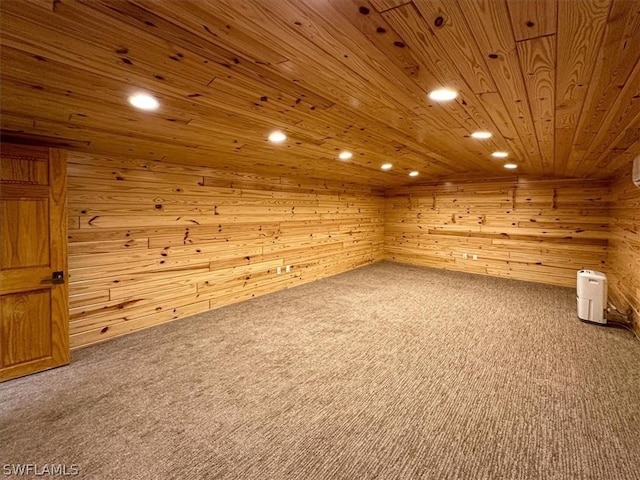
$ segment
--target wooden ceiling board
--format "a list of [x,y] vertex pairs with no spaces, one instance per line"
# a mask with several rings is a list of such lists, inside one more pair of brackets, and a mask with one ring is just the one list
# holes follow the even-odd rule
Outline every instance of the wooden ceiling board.
[[381,13],[387,10],[411,3],[411,0],[371,0],[370,3],[377,11]]
[[[448,64],[457,69],[459,73],[474,94],[479,94],[498,91],[487,66],[486,59],[477,47],[467,24],[462,19],[460,8],[456,3],[443,0],[415,0],[414,5],[424,19],[426,29],[433,33],[439,43],[438,47],[439,55],[448,56]],[[434,57],[438,55],[438,51],[433,53]],[[441,22],[441,26],[436,26]]]
[[[109,0],[8,0],[0,4],[1,90],[1,137],[41,145],[66,145],[72,150],[214,167],[222,171],[241,171],[269,177],[292,176],[311,182],[333,181],[382,189],[455,177],[489,178],[513,174],[489,154],[497,149],[508,151],[520,174],[542,177],[608,177],[630,167],[640,136],[640,3],[630,0],[324,0]],[[138,89],[154,94],[162,104],[156,112],[138,112],[128,105],[126,98]],[[428,92],[444,85],[460,92],[454,102],[440,103],[427,99]],[[285,130],[289,138],[283,145],[270,145],[265,138],[273,129]],[[484,141],[469,138],[472,130],[491,130],[494,138]],[[345,148],[355,155],[344,163],[336,157]],[[380,171],[381,163],[394,163],[392,171]],[[409,179],[409,171],[420,170],[420,177]]]
[[556,76],[556,113],[555,156],[554,173],[560,175],[569,173],[572,169],[568,162],[579,119],[591,79],[592,74],[598,58],[598,52],[602,44],[602,38],[611,4],[611,0],[582,0],[574,2],[559,1],[558,8],[557,55]]
[[507,5],[511,19],[512,27],[516,41],[522,41],[556,34],[557,30],[557,0],[508,0]]
[[[516,130],[502,97],[495,92],[490,91],[475,93],[469,85],[476,81],[478,69],[482,67],[468,69],[466,75],[460,74],[460,66],[478,61],[479,53],[467,57],[462,50],[448,48],[451,41],[455,41],[457,45],[462,44],[477,50],[471,32],[467,27],[460,11],[455,4],[438,3],[436,11],[443,14],[445,21],[443,28],[433,31],[429,29],[426,19],[422,17],[413,4],[408,4],[383,13],[393,25],[420,53],[420,58],[427,67],[436,73],[441,83],[460,92],[458,103],[467,112],[473,111],[473,116],[487,119],[479,122],[479,129],[493,132],[498,149],[512,151],[518,158],[523,158],[525,154],[524,148],[519,140]],[[418,4],[423,10],[434,2],[423,2]],[[447,28],[448,24],[459,25],[455,30]],[[496,90],[495,85],[491,84],[487,90]],[[460,39],[465,36],[469,39],[463,43]],[[488,99],[487,103],[482,101],[483,96]],[[523,165],[525,172],[529,165]],[[443,42],[439,41],[439,37],[444,37]],[[433,6],[429,12],[435,12]],[[424,32],[432,32],[430,36]]]
[[[367,0],[354,0],[347,2],[340,0],[330,0],[331,5],[338,10],[372,43],[399,67],[405,71],[424,92],[428,92],[442,85],[442,81],[438,80],[431,72],[420,66],[420,61],[410,48],[389,24],[383,16],[377,13],[375,9],[370,9]],[[469,132],[481,129],[486,130],[490,127],[482,114],[478,113],[476,108],[471,105],[461,107],[458,103],[448,104],[439,104],[430,102],[428,113],[420,113],[421,117],[442,114],[447,115],[448,126],[436,128],[455,133],[458,138],[468,136]],[[495,141],[491,139],[477,144],[484,154],[485,158],[492,152],[499,148]],[[417,140],[424,144],[433,128],[427,129],[416,126]],[[362,14],[362,8],[369,13]]]
[[510,19],[506,2],[497,2],[490,0],[460,0],[460,7],[481,51],[490,60],[486,63],[499,92],[507,108],[524,149],[529,164],[544,175],[550,173],[545,170],[542,162],[525,85],[513,34],[510,25]]
[[[387,103],[387,105],[366,104],[371,101],[368,95],[360,96],[357,100],[358,105],[362,106],[361,110],[375,118],[382,118],[386,124],[410,133],[414,124],[416,130],[421,129],[437,130],[439,135],[429,138],[423,148],[433,142],[436,149],[442,149],[440,141],[443,137],[451,136],[453,125],[449,123],[442,123],[448,119],[436,113],[425,118],[412,115],[416,107],[417,94],[425,92],[416,90],[408,78],[407,87],[413,88],[413,97],[406,93],[408,88],[393,87],[393,83],[387,83],[389,78],[393,80],[406,78],[403,72],[388,65],[388,74],[384,75],[385,83],[379,84],[376,90],[380,92],[393,92],[395,96],[395,101],[402,101],[406,109],[400,110],[397,104],[393,108],[388,101],[378,94],[378,99]],[[336,62],[351,64],[350,58],[365,58],[364,54],[353,53],[359,47],[353,42],[347,45],[325,41],[323,37],[309,33],[303,33],[311,43],[317,43],[321,51],[330,52]],[[378,55],[370,57],[372,67],[360,63],[350,67],[358,71],[354,81],[355,85],[367,85],[380,76],[378,72],[383,64],[375,61],[377,59],[381,61],[386,57]],[[317,15],[313,23],[309,19],[313,14],[310,7],[299,23],[302,31],[307,27],[323,21],[324,15]],[[449,153],[456,154],[462,163],[467,162],[469,157],[465,158],[464,153],[455,151],[455,142],[449,148]],[[333,19],[332,25],[326,25],[326,32],[336,27],[333,23],[341,25],[337,16],[328,16]],[[305,51],[305,57],[314,58],[314,50]],[[294,63],[300,61],[295,54],[291,54]],[[367,66],[367,70],[361,74],[362,66]],[[373,55],[376,51],[371,49],[368,53]],[[280,3],[281,10],[287,3]],[[326,82],[332,82],[332,78],[328,78]],[[277,26],[272,29],[277,31]],[[411,121],[412,116],[415,120]]]
[[540,150],[543,172],[551,172],[553,167],[555,148],[554,136],[555,126],[555,73],[554,69],[556,48],[554,35],[546,35],[517,42],[517,51],[524,77],[525,85],[535,129],[537,141]]
[[[407,42],[409,48],[413,48],[423,65],[436,75],[439,85],[457,89],[461,94],[458,100],[449,104],[451,110],[455,109],[455,113],[459,118],[466,117],[475,120],[475,125],[467,125],[467,131],[462,134],[463,138],[468,137],[473,130],[488,130],[494,132],[494,138],[489,142],[475,142],[483,150],[489,146],[493,146],[492,151],[497,149],[504,150],[509,142],[508,138],[512,138],[510,131],[505,138],[500,138],[504,131],[496,128],[480,102],[470,102],[466,100],[474,97],[473,92],[455,69],[455,65],[466,62],[466,59],[460,59],[445,61],[438,60],[438,55],[444,55],[445,49],[438,45],[438,39],[431,31],[413,4],[407,4],[385,12],[382,14]],[[432,102],[436,107],[438,102]]]
[[613,0],[604,34],[603,43],[599,53],[582,112],[578,124],[568,164],[576,171],[580,171],[580,165],[593,141],[600,131],[612,129],[610,123],[615,121],[617,113],[612,114],[612,107],[620,97],[630,96],[629,101],[634,101],[633,97],[639,93],[637,88],[632,85],[636,74],[632,76],[634,67],[638,69],[637,54],[640,49],[640,3],[626,0]]
[[[392,126],[403,125],[407,122],[402,122],[403,118],[397,119],[393,117],[397,117],[397,110],[389,109],[390,116],[385,118],[384,118],[387,124],[391,124]],[[380,117],[384,111],[383,107],[377,107],[376,113],[376,117]],[[435,128],[443,129],[443,130],[447,128],[446,124],[445,126],[436,126]],[[442,143],[436,145],[439,149],[443,148]],[[460,163],[465,163],[465,158],[460,159]],[[434,125],[428,125],[427,128],[434,128]],[[215,85],[216,81],[211,84]],[[353,117],[353,113],[349,116]],[[456,151],[452,153],[457,153]],[[231,21],[231,19],[228,20]],[[411,129],[411,127],[408,128]]]
[[[603,171],[613,172],[614,176],[622,176],[627,175],[631,167],[633,161],[640,153],[640,142],[636,139],[629,148],[628,148],[623,152],[614,156],[613,155],[605,159],[598,167]],[[640,129],[640,120],[635,124],[637,136],[637,130]]]

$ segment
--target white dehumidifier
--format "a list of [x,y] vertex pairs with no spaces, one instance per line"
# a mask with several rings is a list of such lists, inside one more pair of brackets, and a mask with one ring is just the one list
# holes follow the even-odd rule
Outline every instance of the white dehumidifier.
[[578,316],[581,320],[603,324],[607,323],[606,315],[607,301],[607,278],[605,274],[601,272],[590,270],[581,270],[577,272],[577,308]]

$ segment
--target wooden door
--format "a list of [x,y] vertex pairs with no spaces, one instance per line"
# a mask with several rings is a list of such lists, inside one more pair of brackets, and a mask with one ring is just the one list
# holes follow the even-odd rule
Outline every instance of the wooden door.
[[0,382],[69,363],[69,347],[67,268],[66,159],[63,150],[2,144],[0,148]]

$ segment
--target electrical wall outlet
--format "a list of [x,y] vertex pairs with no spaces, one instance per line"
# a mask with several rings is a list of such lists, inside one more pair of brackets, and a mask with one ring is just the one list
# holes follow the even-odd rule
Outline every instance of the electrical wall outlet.
[[278,274],[279,276],[282,272],[282,267],[280,266],[279,265],[276,269],[277,276]]
[[463,253],[462,255],[462,259],[466,259],[464,260],[468,259],[468,255],[467,253]]
[[286,273],[290,273],[291,269],[291,265],[287,265],[285,268]]
[[475,261],[479,260],[478,259],[478,255],[477,254],[473,254],[472,256],[472,260]]

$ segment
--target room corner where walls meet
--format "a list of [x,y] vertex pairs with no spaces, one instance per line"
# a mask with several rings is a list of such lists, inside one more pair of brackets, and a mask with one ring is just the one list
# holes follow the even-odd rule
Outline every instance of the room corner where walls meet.
[[174,163],[156,162],[68,152],[68,172],[70,311],[71,348],[77,348],[162,323],[308,282],[381,260],[383,251],[384,199],[369,187],[325,182],[321,185],[285,178],[248,175]]
[[[618,180],[515,180],[465,181],[391,189],[381,194],[380,190],[354,185],[314,185],[280,179],[216,171],[210,168],[109,157],[69,152],[69,251],[72,348],[79,347],[150,326],[328,276],[384,259],[391,261],[573,287],[577,270],[584,268],[603,270],[610,276],[610,297],[622,309],[634,305],[637,327],[640,266],[638,232],[638,210],[640,191],[626,177]],[[287,274],[285,265],[294,265]]]

